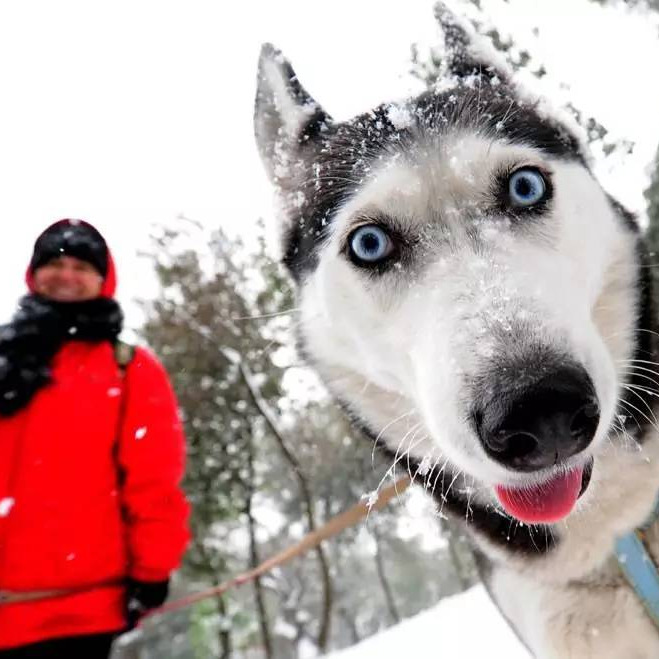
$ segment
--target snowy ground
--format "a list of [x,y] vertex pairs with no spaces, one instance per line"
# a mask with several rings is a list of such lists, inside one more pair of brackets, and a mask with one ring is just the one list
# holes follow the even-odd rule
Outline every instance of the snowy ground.
[[436,606],[348,649],[328,655],[328,659],[383,659],[404,657],[412,651],[417,656],[452,659],[479,659],[483,657],[505,657],[509,659],[530,659],[530,655],[522,646],[492,603],[483,587],[478,585],[465,592],[443,600]]

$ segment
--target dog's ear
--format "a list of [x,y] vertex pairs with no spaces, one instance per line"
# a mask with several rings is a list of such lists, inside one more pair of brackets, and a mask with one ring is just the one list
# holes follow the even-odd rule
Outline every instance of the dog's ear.
[[331,119],[301,85],[291,65],[277,49],[270,44],[263,44],[260,54],[254,117],[254,127],[258,148],[270,179],[276,184],[282,187],[287,187],[286,183],[293,178],[291,169],[300,158],[302,150],[311,145],[320,132],[327,127]]
[[435,16],[442,29],[445,49],[445,65],[448,73],[460,79],[471,78],[478,76],[491,80],[496,78],[501,82],[508,82],[510,78],[510,68],[504,58],[495,50],[493,46],[477,33],[473,25],[465,18],[456,16],[442,1],[435,6]]

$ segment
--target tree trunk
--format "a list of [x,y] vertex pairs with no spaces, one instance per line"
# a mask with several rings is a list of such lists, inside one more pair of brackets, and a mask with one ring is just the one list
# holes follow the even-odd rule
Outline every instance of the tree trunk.
[[[305,509],[308,531],[311,532],[316,530],[314,510],[310,487],[299,462],[293,452],[288,448],[287,443],[279,429],[276,421],[266,403],[261,396],[252,379],[251,373],[245,363],[241,360],[238,365],[243,379],[254,403],[261,413],[279,447],[286,460],[290,464],[297,479]],[[332,584],[329,565],[321,543],[314,550],[317,556],[321,575],[323,595],[323,603],[317,643],[318,648],[323,652],[327,649],[330,630],[333,599],[332,592]]]
[[[248,496],[246,502],[246,514],[248,522],[250,562],[250,568],[255,569],[260,563],[256,538],[256,526],[254,518],[252,514],[252,503],[254,492],[254,481],[255,477],[254,468],[253,443],[250,437],[249,445],[248,462]],[[272,644],[263,590],[260,577],[257,577],[254,581],[254,592],[259,619],[259,623],[261,635],[263,651],[263,656],[267,659],[273,659],[273,653]]]
[[346,607],[342,607],[338,609],[338,613],[350,633],[351,640],[351,644],[354,645],[358,643],[362,640],[356,625],[355,617]]
[[381,539],[377,530],[373,527],[373,534],[376,546],[375,559],[378,578],[385,596],[387,607],[393,623],[400,623],[401,617],[397,608],[393,594],[387,577],[382,554],[382,544]]
[[[216,603],[219,616],[222,622],[218,635],[219,649],[219,659],[231,659],[232,653],[232,644],[231,629],[224,629],[224,621],[226,620],[227,610],[224,595],[221,595],[214,598]],[[203,543],[200,538],[196,537],[193,540],[199,553],[203,560],[207,569],[212,573],[213,567],[213,563]],[[212,586],[217,587],[222,581],[222,574],[215,574],[215,578],[213,579]]]
[[230,630],[224,627],[224,622],[227,613],[225,601],[223,596],[218,596],[216,600],[218,612],[223,622],[220,629],[218,636],[220,650],[219,659],[231,659],[232,653],[232,642]]

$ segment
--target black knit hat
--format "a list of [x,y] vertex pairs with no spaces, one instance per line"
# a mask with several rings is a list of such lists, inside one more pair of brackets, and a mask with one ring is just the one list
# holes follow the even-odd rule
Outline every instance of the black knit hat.
[[107,275],[108,265],[108,249],[104,239],[96,229],[87,223],[73,220],[63,220],[47,228],[36,240],[29,268],[31,273],[52,260],[62,256],[71,256],[91,264],[104,279]]

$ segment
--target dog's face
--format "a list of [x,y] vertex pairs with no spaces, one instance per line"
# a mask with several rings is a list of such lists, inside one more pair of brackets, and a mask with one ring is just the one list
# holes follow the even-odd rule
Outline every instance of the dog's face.
[[615,431],[618,402],[634,347],[637,306],[636,228],[601,189],[586,166],[579,145],[568,130],[520,100],[500,72],[473,66],[464,52],[453,64],[462,78],[449,91],[424,95],[408,103],[387,105],[347,123],[334,123],[298,82],[289,64],[275,50],[265,47],[260,64],[255,128],[261,152],[277,192],[287,262],[299,285],[302,348],[334,393],[407,468],[409,454],[417,471],[436,480],[444,473],[467,484],[476,500],[500,503],[509,514],[526,522],[553,522],[568,515],[587,484],[598,454]]

